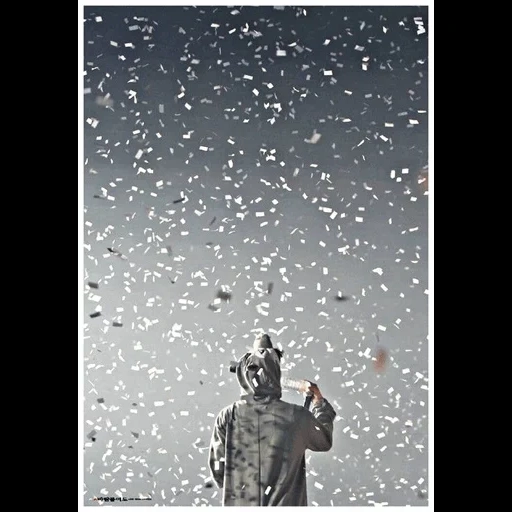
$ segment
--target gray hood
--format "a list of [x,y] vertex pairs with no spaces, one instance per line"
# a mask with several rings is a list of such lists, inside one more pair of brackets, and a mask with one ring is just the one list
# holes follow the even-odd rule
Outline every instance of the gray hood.
[[261,403],[265,403],[275,399],[279,399],[282,395],[281,382],[281,372],[279,356],[274,348],[261,348],[245,354],[239,361],[236,372],[238,381],[243,391],[242,398]]

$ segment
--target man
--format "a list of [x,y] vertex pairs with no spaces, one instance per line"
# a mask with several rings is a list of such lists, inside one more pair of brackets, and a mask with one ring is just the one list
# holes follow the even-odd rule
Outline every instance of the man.
[[333,420],[336,414],[332,406],[322,396],[318,387],[304,380],[301,391],[313,394],[312,412],[303,407],[281,400],[281,375],[280,360],[283,352],[273,348],[269,335],[263,335],[255,343],[252,351],[244,355],[238,362],[236,368],[237,379],[242,389],[241,399],[223,409],[216,418],[210,445],[209,463],[212,475],[218,487],[223,489],[223,506],[307,506],[305,450],[328,451],[332,445]]

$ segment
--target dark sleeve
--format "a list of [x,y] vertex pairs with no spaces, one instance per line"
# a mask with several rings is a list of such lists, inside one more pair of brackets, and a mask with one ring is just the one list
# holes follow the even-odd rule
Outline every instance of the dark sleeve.
[[323,399],[321,403],[313,406],[311,413],[308,410],[308,426],[307,433],[306,448],[315,451],[328,451],[332,446],[333,424],[336,413],[331,405],[327,400]]
[[214,426],[210,443],[209,462],[210,471],[213,478],[219,488],[223,487],[225,461],[225,450],[226,430],[227,418],[228,414],[226,409],[223,409],[219,414],[216,419]]

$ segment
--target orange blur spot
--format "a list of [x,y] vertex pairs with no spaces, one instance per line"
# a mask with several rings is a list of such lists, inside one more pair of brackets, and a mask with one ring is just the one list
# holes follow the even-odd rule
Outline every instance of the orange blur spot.
[[379,373],[382,373],[386,368],[388,356],[387,352],[384,348],[380,347],[379,346],[376,350],[375,356],[373,362],[374,370]]

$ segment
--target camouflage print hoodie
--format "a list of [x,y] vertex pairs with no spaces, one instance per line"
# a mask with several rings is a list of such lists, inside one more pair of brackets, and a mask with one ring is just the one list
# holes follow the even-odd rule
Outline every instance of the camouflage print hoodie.
[[305,462],[305,451],[309,449],[315,451],[328,451],[332,445],[333,422],[336,413],[327,400],[314,407],[311,412],[304,408],[281,400],[281,373],[279,357],[274,349],[262,348],[245,354],[238,362],[237,379],[243,391],[242,398],[221,411],[215,421],[210,446],[209,463],[212,475],[218,487],[223,489],[222,505],[227,506],[307,506],[307,496]]

